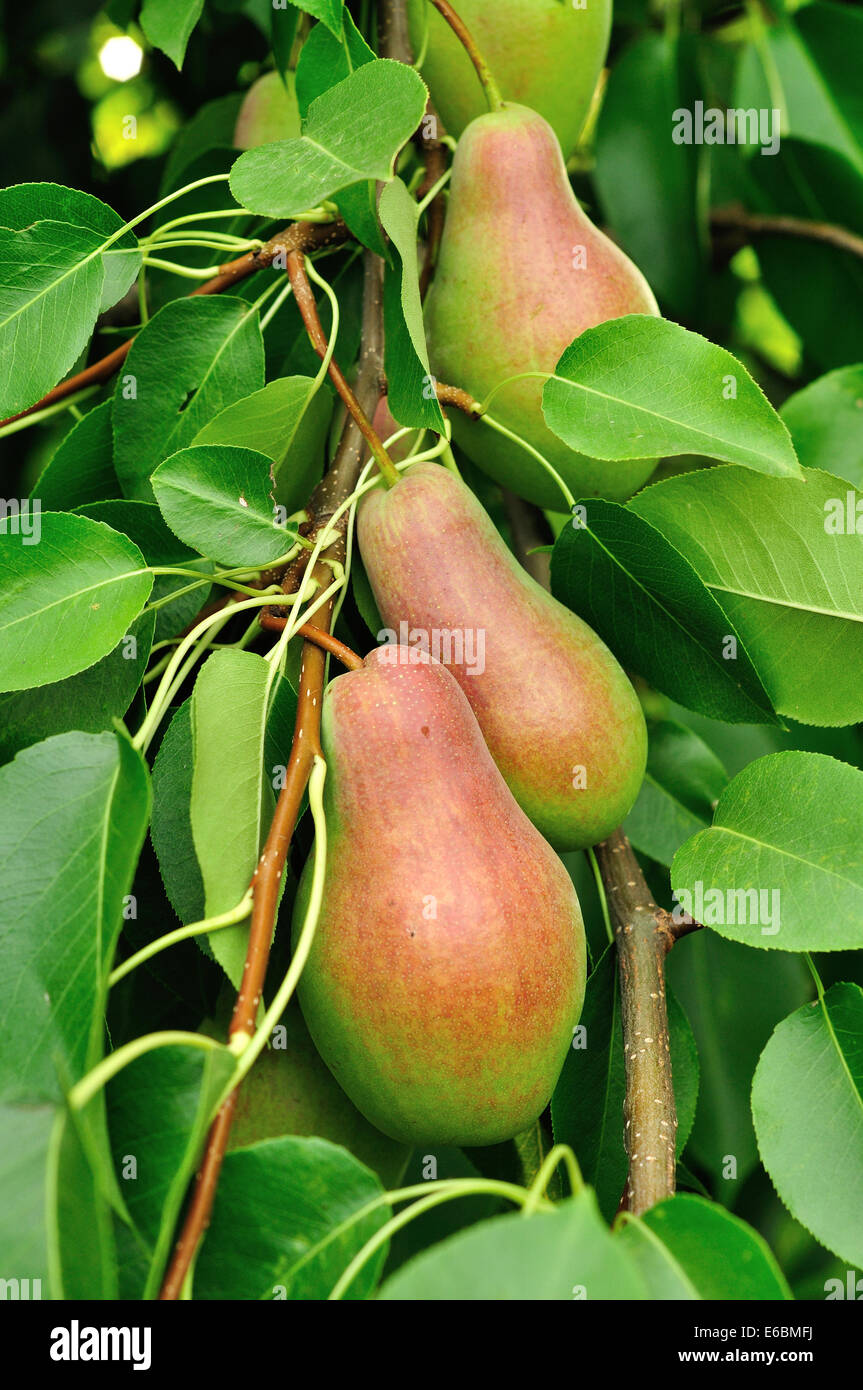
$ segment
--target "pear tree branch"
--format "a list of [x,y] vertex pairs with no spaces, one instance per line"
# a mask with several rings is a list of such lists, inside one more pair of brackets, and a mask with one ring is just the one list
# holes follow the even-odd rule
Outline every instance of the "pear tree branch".
[[[243,978],[229,1030],[229,1041],[253,1034],[269,957],[281,879],[305,788],[316,755],[320,755],[320,723],[326,665],[326,648],[357,663],[357,656],[328,636],[334,608],[331,602],[317,614],[316,624],[305,626],[297,715],[286,775],[268,836],[252,881],[253,909]],[[158,1296],[163,1301],[178,1300],[200,1243],[208,1226],[239,1093],[235,1086],[212,1122],[183,1224]],[[383,356],[382,262],[370,252],[366,252],[362,346],[356,397],[366,413],[373,411],[380,392]],[[309,508],[316,533],[326,527],[333,512],[354,490],[365,459],[365,438],[354,418],[348,414],[334,460],[312,497]],[[324,586],[332,580],[332,564],[345,562],[346,523],[338,527],[336,538],[317,563],[315,575]],[[301,565],[288,570],[281,586],[286,593],[297,590],[304,571]]]
[[[654,902],[632,847],[620,828],[596,848],[617,950],[626,1076],[625,1123],[624,1137],[630,1165],[622,1208],[638,1215],[675,1192],[677,1116],[672,1077],[665,980],[665,958],[677,939],[699,928],[699,924],[686,916],[679,922]],[[529,550],[547,543],[548,533],[541,511],[509,494],[505,499],[515,547],[523,564],[549,589],[549,580],[530,565]]]
[[[276,234],[260,247],[221,266],[217,275],[191,291],[189,297],[225,292],[257,271],[271,266],[278,254],[297,250],[305,253],[336,245],[348,239],[349,233],[344,223],[338,220],[331,223],[294,223]],[[33,405],[0,422],[0,428],[69,398],[82,389],[107,382],[121,367],[135,339],[134,335],[110,353],[60,383]]]
[[716,231],[728,233],[742,244],[759,237],[776,236],[789,237],[815,241],[846,252],[859,258],[863,258],[863,238],[836,224],[781,215],[751,213],[740,206],[713,209],[710,216],[711,225]]

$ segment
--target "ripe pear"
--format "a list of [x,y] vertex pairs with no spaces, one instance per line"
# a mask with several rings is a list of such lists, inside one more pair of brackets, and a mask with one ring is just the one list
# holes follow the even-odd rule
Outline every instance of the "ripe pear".
[[[536,110],[552,125],[567,157],[575,147],[593,97],[608,45],[611,26],[612,0],[591,0],[580,9],[568,0],[460,0],[454,8],[467,26],[499,86],[504,98]],[[407,0],[410,35],[417,58],[425,51],[420,68],[448,133],[458,138],[468,124],[487,109],[484,94],[472,63],[450,26],[427,0]]]
[[271,71],[258,78],[246,93],[238,115],[234,133],[234,145],[245,150],[299,136],[301,132],[300,114],[294,84],[294,73],[288,71],[285,82],[277,71]]
[[[640,271],[589,219],[572,193],[554,131],[542,117],[520,106],[510,105],[473,121],[459,143],[454,160],[450,202],[435,278],[427,300],[426,325],[431,366],[437,378],[466,389],[478,400],[518,373],[552,373],[562,353],[583,330],[631,313],[659,314],[655,298]],[[543,382],[535,377],[508,383],[494,399],[489,413],[544,454],[577,497],[595,495],[623,502],[651,476],[656,460],[597,461],[573,451],[546,427],[541,408]],[[453,436],[471,459],[502,485],[542,507],[566,510],[561,490],[544,467],[518,445],[454,411]]]
[[[447,669],[425,654],[394,645],[371,652],[361,669],[337,677],[326,690],[321,737],[328,765],[324,796],[328,836],[322,909],[310,954],[299,984],[300,1004],[315,1045],[345,1092],[370,1122],[395,1140],[422,1145],[488,1145],[509,1139],[535,1121],[549,1100],[581,1011],[585,980],[585,936],[578,900],[565,868],[516,803],[492,760],[466,698]],[[294,913],[294,942],[310,895],[312,858],[303,874]]]
[[645,720],[632,684],[602,640],[579,618],[547,593],[517,562],[472,491],[445,468],[430,462],[410,466],[391,490],[373,489],[360,504],[357,533],[363,561],[383,621],[404,643],[421,645],[448,666],[469,699],[490,751],[518,803],[549,842],[560,851],[589,847],[608,836],[622,821],[634,803],[644,775],[647,743]]
[[292,1003],[279,1022],[284,1029],[283,1047],[269,1049],[262,1054],[240,1087],[228,1150],[247,1146],[262,1140],[286,1135],[317,1136],[343,1146],[379,1175],[387,1187],[399,1184],[411,1151],[383,1134],[366,1121],[339,1086],[314,1047],[298,1006]]

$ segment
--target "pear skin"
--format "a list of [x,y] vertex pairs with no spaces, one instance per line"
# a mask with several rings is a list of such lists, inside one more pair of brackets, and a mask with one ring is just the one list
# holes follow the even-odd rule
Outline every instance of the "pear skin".
[[[659,314],[655,298],[640,271],[588,218],[572,193],[555,134],[544,118],[522,106],[511,105],[473,121],[459,143],[454,160],[449,207],[435,277],[427,300],[426,325],[431,367],[437,378],[467,390],[478,401],[519,373],[551,374],[564,350],[586,329],[627,314]],[[543,382],[535,377],[508,383],[493,400],[489,413],[536,448],[558,472],[576,497],[598,496],[622,502],[648,480],[656,460],[595,461],[572,450],[546,427],[541,408]],[[547,470],[520,446],[453,411],[453,436],[470,458],[500,484],[542,507],[567,510],[562,492]]]
[[[506,100],[520,103],[539,112],[552,126],[567,158],[575,147],[591,103],[608,46],[611,26],[612,0],[592,0],[581,8],[566,0],[459,0],[455,7],[485,58]],[[421,70],[448,133],[458,138],[468,124],[487,110],[487,104],[473,65],[449,25],[427,0],[407,0],[411,41],[417,58],[425,50]]]
[[[585,937],[578,900],[565,868],[515,802],[492,760],[465,696],[446,668],[419,652],[393,647],[374,650],[359,670],[337,677],[326,690],[321,736],[328,767],[324,796],[328,836],[323,904],[313,945],[299,984],[299,1000],[313,1041],[341,1087],[370,1122],[394,1139],[413,1144],[487,1145],[507,1140],[533,1123],[549,1101],[582,1009],[585,980]],[[310,890],[312,860],[308,861],[294,910],[294,941],[302,924]]]
[[631,810],[644,777],[647,743],[645,720],[632,684],[602,640],[579,618],[547,593],[517,562],[472,491],[449,471],[433,463],[419,463],[408,468],[394,489],[373,489],[359,505],[358,538],[363,561],[383,621],[403,643],[421,643],[448,666],[469,699],[490,751],[518,803],[549,842],[560,851],[588,847],[607,837]]

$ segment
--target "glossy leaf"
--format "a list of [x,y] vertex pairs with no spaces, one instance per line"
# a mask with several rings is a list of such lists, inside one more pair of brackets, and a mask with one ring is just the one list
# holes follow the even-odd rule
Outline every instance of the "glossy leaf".
[[[420,77],[408,66],[389,60],[376,60],[361,67],[310,104],[302,137],[245,152],[234,164],[231,175],[231,193],[246,208],[263,217],[289,217],[297,215],[355,183],[369,179],[390,180],[396,155],[422,120],[428,93]],[[374,122],[369,124],[369,111],[376,113]]]
[[315,390],[315,380],[302,376],[284,376],[272,381],[261,390],[227,407],[202,428],[192,441],[193,445],[224,445],[239,446],[265,455],[271,460],[274,500],[290,514],[304,506],[323,471],[326,438],[332,412],[332,397],[326,388]]
[[281,524],[274,512],[270,458],[252,449],[223,445],[196,445],[173,454],[152,474],[152,487],[164,518],[178,537],[207,556],[224,565],[264,567],[287,553],[296,537],[296,531]]
[[593,1192],[586,1188],[579,1196],[560,1203],[554,1211],[538,1213],[525,1220],[518,1212],[494,1218],[447,1240],[414,1259],[385,1283],[380,1298],[393,1301],[571,1301],[575,1299],[621,1301],[642,1300],[650,1294],[627,1250],[613,1238],[601,1218]]
[[379,208],[381,221],[398,253],[400,270],[387,269],[385,292],[386,362],[389,407],[398,424],[431,429],[443,434],[444,428],[443,415],[433,388],[424,329],[417,257],[418,210],[404,183],[396,177],[382,192]]
[[763,757],[745,768],[722,793],[710,828],[699,832],[678,851],[672,866],[672,886],[685,911],[721,934],[751,946],[806,951],[863,948],[863,856],[858,828],[863,820],[863,772],[816,753],[786,752]]
[[18,690],[48,684],[84,670],[111,652],[143,608],[154,583],[138,548],[126,537],[84,516],[49,513],[41,515],[39,544],[29,544],[26,537],[13,532],[14,519],[0,523],[0,690]]
[[43,510],[67,510],[120,495],[120,487],[113,466],[113,443],[111,419],[112,402],[108,399],[84,415],[63,438],[33,488],[30,499],[38,499]]
[[[383,1194],[379,1180],[344,1149],[317,1138],[286,1137],[265,1141],[231,1153],[225,1159],[210,1228],[196,1266],[194,1293],[196,1299],[285,1299],[299,1301],[326,1299],[346,1265],[391,1214],[385,1203],[358,1220],[351,1220],[359,1210]],[[373,1289],[386,1255],[383,1249],[363,1267],[345,1297],[352,1299],[367,1298]]]
[[660,863],[670,866],[675,853],[688,838],[710,823],[715,805],[729,778],[717,756],[691,729],[671,719],[649,723],[648,761],[645,777],[635,805],[624,823],[624,830],[635,848]]
[[[194,755],[190,810],[193,838],[205,889],[205,912],[208,917],[228,911],[239,903],[249,887],[273,810],[273,788],[264,775],[265,738],[270,692],[271,668],[264,659],[252,653],[229,649],[214,653],[203,666],[193,690],[191,711]],[[245,921],[211,934],[210,947],[235,987],[240,988],[249,928]]]
[[183,299],[169,303],[155,315],[136,338],[117,381],[114,398],[113,421],[116,471],[127,497],[153,501],[150,474],[166,458],[188,445],[208,421],[229,405],[264,386],[264,352],[257,309],[241,299],[224,295]]
[[124,737],[109,733],[93,735],[73,732],[53,738],[26,750],[0,771],[0,932],[5,967],[0,978],[0,1089],[6,1098],[59,1099],[63,1088],[77,1080],[101,1054],[107,979],[149,813],[148,778],[143,760]]
[[621,1227],[618,1237],[636,1262],[655,1300],[689,1300],[696,1299],[736,1301],[791,1299],[791,1292],[768,1244],[753,1228],[721,1207],[698,1196],[679,1194],[652,1207],[639,1219],[628,1218]]
[[785,1206],[819,1241],[854,1266],[863,1267],[863,1209],[858,1197],[863,1185],[863,990],[855,984],[836,984],[818,1002],[803,1006],[777,1026],[759,1061],[752,1088],[752,1113],[762,1160]]
[[182,66],[188,40],[200,17],[203,7],[203,0],[144,0],[140,15],[141,26],[149,42],[166,53],[179,70]]
[[584,331],[567,349],[543,390],[543,413],[550,428],[572,448],[597,458],[624,459],[695,453],[778,476],[799,476],[800,470],[787,429],[743,365],[726,350],[668,320],[633,314]]
[[848,486],[828,474],[807,469],[804,481],[763,477],[749,471],[725,468],[675,477],[646,489],[627,506],[654,526],[688,559],[734,625],[778,712],[803,722],[830,726],[855,722],[863,717],[863,533],[848,531]]
[[[578,525],[566,525],[558,537],[550,564],[553,595],[579,614],[602,637],[625,667],[645,677],[655,688],[703,714],[733,722],[775,722],[765,690],[726,614],[687,560],[660,532],[627,508],[594,499],[583,501]],[[729,637],[736,641],[737,660],[728,660]]]
[[790,431],[799,459],[804,466],[822,470],[847,480],[859,491],[863,491],[863,365],[855,365],[832,371],[791,396],[783,405],[780,413]]

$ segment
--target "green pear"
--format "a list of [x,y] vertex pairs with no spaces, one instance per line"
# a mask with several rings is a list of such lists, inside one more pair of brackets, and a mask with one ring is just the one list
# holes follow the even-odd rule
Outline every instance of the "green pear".
[[[451,673],[424,653],[393,646],[372,651],[361,669],[339,676],[328,686],[323,705],[322,741],[328,767],[325,789],[327,840],[323,901],[314,941],[298,987],[301,1007],[314,1043],[343,1089],[370,1122],[397,1141],[422,1145],[488,1145],[509,1139],[533,1122],[548,1103],[580,1015],[585,985],[585,936],[578,900],[565,868],[516,803],[492,760],[470,706]],[[303,921],[311,887],[311,858],[302,877],[294,912],[294,941]]]
[[238,115],[234,133],[234,145],[245,150],[299,136],[301,132],[300,114],[295,89],[293,72],[287,72],[285,82],[277,71],[271,71],[258,78],[246,93]]
[[283,1046],[270,1048],[260,1056],[240,1088],[228,1149],[232,1150],[282,1135],[319,1136],[344,1147],[377,1173],[386,1187],[398,1185],[409,1157],[409,1149],[386,1136],[369,1124],[340,1088],[314,1047],[298,1006],[292,1004],[279,1022],[285,1033],[278,1038]]
[[448,470],[431,462],[412,465],[391,490],[373,489],[360,504],[357,529],[360,551],[389,639],[422,646],[449,667],[469,699],[490,751],[518,803],[549,842],[561,851],[588,847],[607,837],[630,811],[644,777],[647,744],[645,720],[635,690],[601,639],[578,617],[549,595],[517,562],[472,491]]
[[[426,326],[432,372],[441,380],[465,389],[481,402],[495,388],[521,373],[551,374],[564,350],[586,329],[631,313],[659,314],[655,298],[640,271],[587,217],[572,193],[554,132],[542,116],[513,104],[473,121],[461,139],[454,160],[450,202],[435,278],[427,301]],[[623,502],[651,476],[656,460],[598,461],[573,451],[547,428],[541,411],[542,381],[534,377],[508,383],[494,399],[489,413],[536,448],[556,469],[576,497],[595,495]],[[517,444],[454,412],[453,435],[469,457],[499,483],[542,507],[566,510],[560,489],[546,469]]]
[[[522,104],[539,112],[552,125],[567,158],[575,147],[593,97],[608,45],[611,26],[612,0],[589,0],[579,8],[569,0],[458,0],[455,9],[467,26],[499,86],[504,99]],[[458,138],[468,124],[487,109],[486,99],[472,63],[450,26],[427,0],[407,0],[410,34],[416,57],[425,53],[420,67],[448,133]]]

